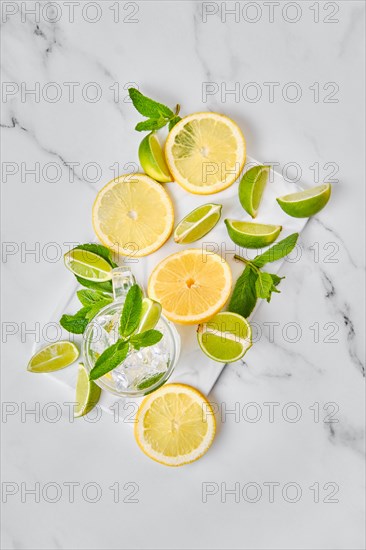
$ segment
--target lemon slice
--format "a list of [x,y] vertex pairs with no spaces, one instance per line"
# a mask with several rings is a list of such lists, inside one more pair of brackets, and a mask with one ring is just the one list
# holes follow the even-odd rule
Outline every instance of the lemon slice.
[[174,233],[174,241],[181,244],[188,244],[198,240],[206,235],[218,222],[221,216],[222,205],[210,203],[201,206],[197,208],[184,217],[182,221],[177,226]]
[[149,177],[143,174],[126,174],[118,177],[107,184],[98,194],[93,206],[92,216],[94,229],[101,242],[109,248],[122,255],[132,255],[136,257],[146,256],[161,247],[170,235],[173,227],[174,219],[173,207],[170,198],[162,186]]
[[30,360],[28,364],[27,370],[34,373],[42,373],[53,372],[64,368],[70,365],[79,358],[79,351],[74,343],[67,341],[58,341],[60,342],[53,343],[43,348],[34,355]]
[[184,324],[196,324],[208,320],[222,308],[228,299],[231,291],[232,277],[229,265],[218,254],[205,253],[200,249],[188,249],[169,256],[160,262],[150,276],[148,284],[148,293],[149,297],[159,302],[162,306],[164,315],[173,322]]
[[233,242],[239,246],[246,248],[262,248],[274,242],[277,238],[282,229],[282,226],[276,225],[261,224],[250,222],[246,222],[227,219],[225,221],[228,233]]
[[89,379],[89,375],[83,363],[79,363],[78,374],[76,389],[74,416],[76,418],[85,415],[92,410],[99,400],[101,393],[101,388],[94,382]]
[[213,441],[216,429],[216,424],[214,414],[211,405],[203,395],[192,387],[181,384],[168,384],[144,398],[138,411],[134,428],[136,441],[143,452],[152,459],[167,466],[181,466],[195,461],[207,452]]
[[303,217],[309,217],[314,215],[324,208],[329,200],[331,193],[331,184],[324,184],[304,191],[287,195],[276,199],[282,210],[292,217],[302,218]]
[[255,218],[257,214],[264,190],[267,182],[270,169],[270,166],[254,166],[245,173],[242,178],[239,185],[239,199],[241,204],[248,214]]
[[246,156],[246,147],[244,137],[239,127],[229,118],[221,114],[207,112],[193,114],[184,118],[177,123],[170,132],[166,141],[165,150],[166,160],[171,173],[177,183],[190,192],[197,194],[207,194],[216,193],[230,186],[238,177],[243,167]]
[[64,255],[64,262],[67,268],[76,275],[89,281],[98,282],[103,282],[111,280],[112,276],[112,267],[105,259],[98,255],[89,251],[75,248]]
[[238,314],[230,312],[223,312],[216,315],[206,323],[199,325],[197,333],[198,342],[202,350],[207,356],[216,361],[225,363],[237,361],[243,357],[246,352],[252,345],[252,333],[251,328],[248,322],[245,318]]
[[146,173],[147,174],[158,182],[164,183],[172,181],[172,178],[169,172],[159,140],[154,133],[150,133],[141,142],[138,153],[141,166]]

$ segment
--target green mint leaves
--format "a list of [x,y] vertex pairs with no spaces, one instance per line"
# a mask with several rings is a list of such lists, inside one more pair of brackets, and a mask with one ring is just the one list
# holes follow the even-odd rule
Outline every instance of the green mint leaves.
[[122,338],[129,337],[138,327],[140,320],[142,309],[142,292],[139,286],[136,284],[130,288],[125,301],[121,317],[119,332]]
[[143,95],[140,91],[135,88],[129,88],[128,92],[134,106],[138,112],[147,118],[147,120],[138,123],[135,128],[138,131],[149,131],[149,132],[157,130],[169,124],[169,130],[171,130],[176,123],[182,119],[178,116],[180,108],[178,104],[174,112],[168,107],[149,98]]
[[76,314],[72,315],[64,314],[60,320],[60,325],[69,332],[76,334],[83,334],[88,323],[101,309],[112,302],[113,300],[112,296],[96,290],[88,290],[84,289],[78,291],[77,294],[78,298],[83,306]]
[[[160,341],[163,336],[161,332],[153,329],[140,333],[136,333],[141,320],[142,308],[142,290],[136,283],[129,290],[126,297],[122,311],[120,320],[119,333],[122,336],[114,344],[106,349],[98,358],[89,376],[90,380],[95,380],[114,369],[126,359],[127,355],[131,348],[138,350],[144,347],[148,347],[154,345]],[[88,299],[83,294],[83,299]]]
[[248,317],[255,307],[258,298],[265,299],[269,302],[273,292],[280,293],[277,287],[283,277],[265,272],[262,272],[260,268],[266,264],[280,259],[288,255],[296,245],[298,237],[298,233],[294,233],[276,244],[262,254],[257,256],[251,261],[236,255],[235,258],[244,262],[246,266],[243,272],[239,277],[235,285],[228,309],[232,312]]

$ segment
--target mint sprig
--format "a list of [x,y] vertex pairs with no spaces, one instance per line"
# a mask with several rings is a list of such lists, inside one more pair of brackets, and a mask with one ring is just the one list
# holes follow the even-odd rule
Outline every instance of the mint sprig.
[[277,275],[266,272],[262,272],[260,268],[269,263],[278,260],[286,256],[292,251],[296,244],[298,237],[298,233],[294,233],[276,244],[260,255],[256,256],[252,261],[235,254],[235,258],[245,263],[245,269],[236,282],[232,296],[229,305],[229,311],[248,317],[255,307],[258,298],[266,299],[269,303],[273,292],[280,293],[277,287],[283,278]]
[[60,320],[60,325],[69,332],[76,334],[83,334],[89,322],[101,309],[111,303],[113,300],[112,296],[97,290],[88,290],[84,289],[78,291],[77,294],[79,300],[84,307],[79,310],[73,315],[64,314]]
[[135,88],[129,88],[128,92],[134,106],[138,112],[147,118],[147,120],[138,123],[135,128],[138,131],[149,131],[149,132],[157,130],[169,124],[169,130],[171,130],[176,123],[182,118],[178,116],[180,109],[180,105],[177,104],[174,112],[168,107],[148,97],[143,95],[140,91]]
[[89,380],[95,380],[114,369],[125,360],[131,348],[138,350],[144,347],[148,347],[156,344],[162,339],[163,335],[160,331],[152,329],[139,333],[136,332],[140,323],[142,312],[142,290],[136,283],[129,290],[126,297],[120,318],[119,333],[121,336],[113,345],[105,349],[99,357],[89,375]]

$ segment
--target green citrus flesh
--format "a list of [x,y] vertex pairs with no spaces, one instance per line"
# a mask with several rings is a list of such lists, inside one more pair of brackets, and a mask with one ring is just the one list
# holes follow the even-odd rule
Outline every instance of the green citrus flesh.
[[146,173],[148,175],[160,183],[166,183],[172,181],[172,178],[165,160],[164,154],[162,148],[158,139],[154,133],[150,133],[144,138],[140,144],[138,153],[141,166]]
[[205,323],[200,324],[198,328],[197,335],[199,344],[202,350],[207,356],[216,361],[225,363],[237,361],[243,357],[246,352],[252,345],[252,333],[251,328],[247,320],[243,317],[235,313],[227,312],[221,312]]
[[77,382],[76,387],[75,405],[74,412],[74,418],[83,416],[92,410],[99,400],[101,393],[101,388],[94,382],[89,380],[89,375],[84,365],[81,362],[79,365]]
[[178,225],[174,233],[174,241],[180,244],[188,244],[196,241],[203,237],[213,229],[220,219],[222,206],[218,204],[209,203],[201,206],[189,213]]
[[79,356],[79,350],[74,343],[67,341],[58,341],[60,342],[53,343],[43,348],[35,354],[33,356],[28,363],[27,370],[34,373],[42,373],[53,372],[64,368],[75,362]]
[[144,298],[142,304],[142,310],[140,324],[138,330],[139,333],[149,330],[154,329],[159,320],[161,315],[162,307],[160,303],[148,298]]
[[242,178],[239,185],[239,199],[241,204],[248,214],[255,218],[257,215],[264,190],[267,183],[270,169],[270,166],[254,166],[245,173]]
[[262,248],[274,242],[277,238],[282,230],[282,226],[276,225],[261,224],[227,219],[225,221],[228,233],[233,242],[239,246],[246,248]]
[[323,209],[328,202],[331,194],[331,184],[325,184],[318,186],[300,192],[287,195],[276,199],[278,203],[284,212],[293,217],[301,218],[305,217],[309,217],[314,215]]
[[111,280],[112,276],[111,274],[113,269],[109,263],[102,257],[92,252],[80,249],[74,249],[64,254],[64,260],[66,267],[76,275],[87,280],[95,282],[103,282]]

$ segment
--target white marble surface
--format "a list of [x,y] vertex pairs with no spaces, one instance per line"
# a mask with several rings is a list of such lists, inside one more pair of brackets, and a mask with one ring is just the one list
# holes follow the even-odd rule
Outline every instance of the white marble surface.
[[[74,3],[74,21],[69,21],[69,3],[57,2],[56,23],[49,2],[2,2],[2,16],[3,126],[2,203],[3,254],[2,303],[2,380],[3,415],[2,432],[3,548],[82,548],[352,549],[364,548],[364,457],[363,452],[364,396],[364,191],[363,22],[364,2],[274,3],[271,23],[268,2],[241,2],[238,20],[223,11],[236,3],[162,2],[117,3]],[[248,154],[265,162],[278,162],[280,171],[290,164],[289,178],[298,166],[305,186],[314,184],[318,165],[320,181],[327,180],[337,164],[331,203],[302,231],[299,261],[284,263],[282,293],[256,312],[255,322],[260,336],[243,363],[226,367],[209,397],[218,406],[218,435],[210,452],[198,462],[182,469],[168,469],[148,460],[137,448],[129,426],[105,414],[95,421],[69,421],[67,404],[73,397],[47,377],[25,374],[25,366],[37,335],[25,333],[31,329],[44,330],[53,307],[70,283],[60,258],[71,242],[87,241],[91,234],[90,209],[96,190],[116,173],[131,169],[128,163],[136,163],[139,135],[132,130],[139,117],[125,100],[127,86],[132,81],[148,94],[172,105],[179,101],[185,113],[211,108],[238,120],[247,138]],[[70,502],[67,483],[76,482],[74,502]],[[25,490],[40,488],[40,503]],[[92,504],[96,489],[86,484],[97,483],[100,499]],[[224,95],[236,85],[241,96]],[[39,86],[39,97],[23,93]],[[202,97],[205,82],[214,95]],[[90,102],[97,88],[101,94],[99,102]],[[120,498],[109,488],[119,482]],[[91,23],[98,5],[101,19]],[[262,94],[258,102],[249,102],[254,93]],[[40,14],[24,13],[39,5]],[[270,81],[275,94],[272,102],[269,97]],[[75,86],[74,102],[69,95],[70,86]],[[269,483],[277,483],[270,499]],[[240,491],[225,496],[225,488]],[[56,90],[62,97],[50,102]],[[39,169],[40,177],[25,171]],[[302,97],[291,103],[295,91]],[[98,163],[98,172],[87,163]]]

